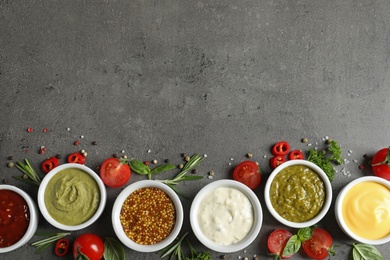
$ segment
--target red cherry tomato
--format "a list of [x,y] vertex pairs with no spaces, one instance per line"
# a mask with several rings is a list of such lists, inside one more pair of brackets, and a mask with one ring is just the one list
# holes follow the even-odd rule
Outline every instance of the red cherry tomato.
[[304,159],[304,155],[302,151],[300,150],[293,150],[293,152],[292,150],[288,156],[288,159],[291,160],[302,159],[302,160]]
[[285,162],[286,162],[286,158],[282,156],[274,156],[276,157],[271,157],[269,161],[270,165],[271,168],[274,169],[281,164]]
[[84,164],[85,162],[85,156],[82,154],[78,152],[77,152],[70,154],[67,159],[68,163],[75,163]]
[[47,173],[59,165],[59,161],[57,157],[53,157],[46,159],[41,165],[43,172]]
[[327,258],[330,252],[334,253],[333,252],[332,243],[333,243],[331,235],[325,230],[320,228],[314,228],[312,237],[308,240],[304,241],[302,245],[303,249],[307,255],[309,257],[313,259],[319,260]]
[[81,235],[77,237],[73,244],[73,256],[75,260],[80,255],[88,256],[89,260],[99,260],[103,257],[104,251],[104,243],[100,237],[94,234],[87,233]]
[[289,256],[282,256],[283,251],[288,241],[293,235],[293,234],[288,231],[284,229],[277,229],[272,232],[268,238],[267,245],[268,250],[269,254],[276,256],[275,260],[276,259],[287,259],[291,257],[293,255]]
[[123,186],[126,182],[127,183],[130,178],[131,174],[130,166],[126,163],[121,162],[118,158],[109,158],[105,160],[104,160],[100,168],[100,176],[104,184],[110,187],[111,187],[115,188]]
[[70,247],[70,243],[68,239],[64,238],[60,238],[56,243],[55,248],[55,253],[56,255],[62,257],[60,256],[65,256],[68,252]]
[[258,187],[261,181],[261,176],[258,165],[255,162],[251,161],[244,161],[242,162],[236,166],[233,172],[233,179],[242,183],[249,187],[252,190]]
[[389,148],[384,148],[375,153],[375,154],[372,159],[372,169],[374,174],[379,177],[383,178],[387,180],[390,180],[390,157]]
[[285,141],[279,141],[281,142],[277,142],[272,148],[272,154],[275,156],[283,156],[287,155],[290,150],[290,144]]

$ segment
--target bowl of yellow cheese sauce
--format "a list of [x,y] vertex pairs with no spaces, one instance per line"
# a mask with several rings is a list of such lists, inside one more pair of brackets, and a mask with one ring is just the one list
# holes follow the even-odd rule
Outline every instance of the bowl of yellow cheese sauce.
[[337,221],[341,229],[351,238],[362,243],[377,245],[384,244],[390,241],[390,182],[381,178],[373,176],[369,176],[356,179],[343,188],[340,192],[336,200],[335,207],[335,212]]

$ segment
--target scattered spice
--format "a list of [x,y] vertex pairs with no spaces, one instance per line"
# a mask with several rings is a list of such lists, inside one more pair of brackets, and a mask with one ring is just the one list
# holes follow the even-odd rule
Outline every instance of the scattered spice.
[[179,169],[183,169],[184,165],[183,164],[179,164],[178,167]]
[[253,156],[253,154],[251,153],[247,153],[246,156],[248,158],[252,158]]
[[92,144],[93,145],[95,146],[98,145],[97,141],[93,141]]
[[157,160],[153,160],[152,162],[153,164],[157,164],[159,162]]
[[80,146],[80,141],[76,140],[75,142],[74,140],[74,145],[78,146],[79,144]]
[[148,161],[144,161],[145,166],[146,165],[149,165],[151,163]]
[[46,133],[50,130],[47,128],[43,128],[43,132]]
[[190,159],[190,157],[189,156],[185,156],[184,159],[187,163]]
[[8,155],[7,160],[13,160],[13,156],[9,156]]
[[308,138],[302,138],[301,141],[303,143],[307,143],[308,142]]
[[8,162],[7,165],[8,168],[10,168],[14,167],[14,163],[12,162]]
[[27,130],[28,134],[29,133],[33,132],[33,128],[32,127],[28,127]]

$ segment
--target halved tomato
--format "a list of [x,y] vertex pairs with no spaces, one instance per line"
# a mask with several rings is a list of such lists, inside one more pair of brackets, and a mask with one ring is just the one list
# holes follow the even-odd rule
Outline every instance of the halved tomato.
[[314,228],[312,237],[308,240],[304,241],[302,245],[303,249],[309,258],[316,259],[318,260],[327,258],[329,254],[334,254],[334,253],[332,245],[332,238],[330,234],[325,230],[320,228]]
[[293,255],[289,256],[282,256],[283,251],[288,241],[293,235],[292,233],[287,230],[283,229],[276,229],[269,235],[267,243],[268,253],[275,256],[275,259],[287,259],[291,257]]
[[249,161],[244,161],[238,164],[235,168],[233,172],[233,179],[242,183],[249,187],[252,190],[258,187],[261,181],[261,175],[260,170],[258,166],[255,162],[251,161],[247,160]]
[[120,159],[116,158],[109,158],[105,160],[104,160],[100,168],[100,176],[104,184],[110,187],[111,187],[115,188],[120,187],[127,183],[127,182],[130,178],[131,174],[130,166],[125,162],[122,162]]

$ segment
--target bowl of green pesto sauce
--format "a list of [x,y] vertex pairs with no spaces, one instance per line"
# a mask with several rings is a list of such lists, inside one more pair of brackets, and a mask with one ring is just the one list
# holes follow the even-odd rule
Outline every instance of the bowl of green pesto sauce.
[[105,186],[99,176],[92,170],[85,165],[74,163],[68,163],[59,166],[50,171],[43,180],[38,191],[38,206],[44,218],[53,226],[60,229],[69,231],[80,230],[92,224],[99,218],[103,211],[106,203],[107,197]]
[[305,160],[291,160],[280,165],[270,174],[265,187],[264,196],[267,208],[276,220],[285,225],[294,228],[301,228],[311,226],[319,222],[326,214],[330,207],[332,199],[332,189],[330,181],[322,169],[313,163]]

